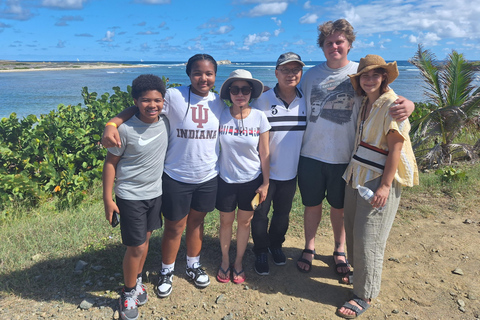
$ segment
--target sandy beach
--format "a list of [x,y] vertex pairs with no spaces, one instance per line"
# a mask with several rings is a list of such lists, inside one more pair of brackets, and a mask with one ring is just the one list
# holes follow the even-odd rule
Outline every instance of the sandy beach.
[[42,71],[76,70],[81,69],[103,69],[126,68],[132,68],[149,67],[148,65],[134,64],[136,65],[102,62],[24,62],[18,61],[0,60],[0,72],[19,72]]

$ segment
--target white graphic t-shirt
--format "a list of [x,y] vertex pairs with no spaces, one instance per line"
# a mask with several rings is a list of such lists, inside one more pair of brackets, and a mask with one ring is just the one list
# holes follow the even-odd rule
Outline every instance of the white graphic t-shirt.
[[305,96],[307,107],[307,125],[302,144],[301,155],[331,164],[345,164],[349,163],[354,146],[356,122],[359,108],[353,101],[360,98],[355,94],[348,75],[357,73],[358,63],[350,62],[344,67],[337,69],[328,68],[326,62],[309,69],[303,76],[300,85]]
[[220,172],[220,177],[228,183],[243,183],[251,181],[258,177],[261,173],[261,163],[258,149],[260,134],[266,132],[271,128],[266,116],[262,111],[252,108],[250,114],[244,119],[236,119],[231,116],[229,108],[226,108],[221,115],[219,132],[220,136],[221,151],[219,160]]
[[166,93],[163,113],[168,118],[170,125],[169,141],[164,170],[172,179],[186,183],[196,184],[205,182],[212,179],[218,175],[217,161],[219,153],[218,132],[220,115],[225,107],[224,103],[217,94],[210,92],[206,98],[192,93],[189,87],[182,86],[168,89]]

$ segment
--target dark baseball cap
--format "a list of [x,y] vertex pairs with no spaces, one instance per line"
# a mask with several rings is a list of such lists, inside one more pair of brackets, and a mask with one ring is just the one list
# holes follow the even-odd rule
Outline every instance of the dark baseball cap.
[[297,54],[292,52],[289,52],[281,54],[276,63],[276,67],[291,62],[297,62],[301,64],[302,66],[306,66],[305,65],[302,61],[300,56]]

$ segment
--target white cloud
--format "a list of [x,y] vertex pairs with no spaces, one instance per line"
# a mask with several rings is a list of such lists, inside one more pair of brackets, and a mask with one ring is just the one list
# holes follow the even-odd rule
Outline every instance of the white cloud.
[[101,41],[106,42],[112,42],[113,40],[114,35],[115,37],[115,32],[109,31],[108,32],[107,30],[106,35]]
[[142,32],[138,32],[137,35],[154,35],[159,34],[159,32],[155,32],[148,30],[149,31]]
[[233,30],[234,28],[233,26],[229,25],[224,25],[210,31],[210,34],[214,34],[219,35],[226,34]]
[[305,3],[303,7],[305,9],[307,9],[305,10],[311,9],[311,3],[312,2],[309,1],[305,2]]
[[410,35],[409,40],[412,43],[416,43],[414,44],[420,43],[424,45],[425,46],[435,46],[441,39],[437,34],[430,32],[429,32],[425,34],[421,32],[418,36]]
[[309,13],[300,18],[299,22],[302,24],[316,24],[318,19],[319,18],[317,14],[313,13]]
[[64,48],[65,46],[65,42],[61,40],[59,40],[56,46],[56,48]]
[[302,39],[299,40],[293,43],[295,45],[305,45],[306,44],[304,40]]
[[[33,14],[31,14],[30,10],[26,9],[20,4],[20,0],[7,0],[4,9],[0,9],[0,19],[26,20],[27,20],[33,17]],[[0,1],[0,6],[3,2],[4,1]]]
[[83,3],[87,2],[87,0],[43,0],[41,4],[42,4],[42,6],[58,8],[59,9],[82,9],[83,7]]
[[273,2],[271,3],[263,3],[256,6],[247,13],[248,16],[252,17],[256,17],[268,15],[275,15],[282,14],[286,10],[288,6],[288,2]]
[[258,35],[256,34],[249,34],[244,40],[244,46],[246,47],[250,47],[251,45],[263,42],[269,41],[270,37],[270,33],[266,32],[263,32]]
[[280,27],[282,23],[283,22],[275,17],[273,17],[271,18],[278,27]]

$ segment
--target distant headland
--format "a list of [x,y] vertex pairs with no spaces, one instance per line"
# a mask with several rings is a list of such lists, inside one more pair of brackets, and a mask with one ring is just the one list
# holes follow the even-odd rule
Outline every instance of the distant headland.
[[[146,64],[111,63],[109,62],[79,62],[81,61],[73,62],[28,62],[9,60],[0,60],[0,72],[13,72],[36,71],[53,71],[64,70],[87,69],[103,69],[126,68],[131,68],[150,67]],[[227,65],[231,64],[231,60],[221,60],[216,62],[219,65]]]

